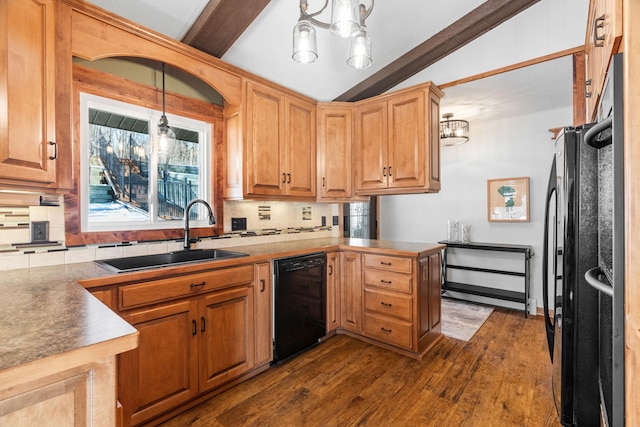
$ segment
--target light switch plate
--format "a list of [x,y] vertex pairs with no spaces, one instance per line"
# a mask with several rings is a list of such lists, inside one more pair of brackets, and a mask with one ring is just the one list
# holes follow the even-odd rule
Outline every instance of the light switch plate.
[[49,242],[49,221],[32,221],[31,224],[31,242]]

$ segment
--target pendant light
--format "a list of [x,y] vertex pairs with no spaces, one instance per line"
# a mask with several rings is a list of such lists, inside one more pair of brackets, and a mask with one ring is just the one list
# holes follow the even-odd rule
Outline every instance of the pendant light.
[[342,38],[348,38],[358,30],[360,26],[360,17],[358,0],[333,0],[332,9],[332,16],[330,29],[331,33]]
[[293,30],[293,51],[292,58],[297,62],[305,64],[314,62],[318,58],[316,32],[314,26],[323,29],[329,29],[332,34],[342,38],[350,38],[349,52],[346,63],[355,68],[365,68],[372,64],[371,47],[371,41],[365,25],[365,20],[370,14],[374,6],[374,0],[371,0],[371,6],[367,9],[363,4],[359,4],[357,0],[332,0],[331,23],[325,23],[315,18],[325,11],[329,4],[329,0],[325,0],[323,7],[315,13],[308,13],[308,0],[300,0],[300,17]]
[[176,138],[175,133],[170,129],[165,110],[165,64],[163,61],[162,66],[162,115],[159,122],[157,134],[158,138],[158,156],[165,158],[168,156],[170,148],[174,145]]
[[469,141],[469,125],[468,121],[462,120],[451,120],[452,113],[443,114],[443,119],[446,119],[440,122],[440,138],[442,146],[448,146],[464,144]]
[[348,65],[358,69],[367,68],[372,64],[371,49],[371,42],[364,22],[356,33],[352,35],[350,42],[350,47],[347,61]]

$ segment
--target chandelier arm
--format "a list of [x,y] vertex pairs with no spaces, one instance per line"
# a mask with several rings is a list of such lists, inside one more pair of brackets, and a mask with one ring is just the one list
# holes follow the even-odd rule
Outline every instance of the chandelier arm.
[[362,18],[362,21],[366,20],[371,13],[374,7],[374,0],[371,0],[371,3],[369,9],[366,9],[365,7],[365,13]]
[[330,29],[330,24],[315,19],[315,17],[325,11],[329,4],[329,0],[325,0],[325,2],[321,9],[314,13],[307,13],[306,11],[308,4],[306,0],[300,0],[300,19],[304,19],[307,20],[316,26],[325,29]]

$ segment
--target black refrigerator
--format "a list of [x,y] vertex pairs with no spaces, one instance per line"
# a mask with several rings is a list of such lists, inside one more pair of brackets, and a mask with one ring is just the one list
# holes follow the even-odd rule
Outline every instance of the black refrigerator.
[[598,111],[598,122],[584,126],[564,128],[557,140],[547,190],[543,250],[543,294],[546,332],[552,366],[553,395],[560,422],[564,426],[624,426],[624,330],[623,317],[624,259],[622,121],[622,56],[616,55],[610,67]]

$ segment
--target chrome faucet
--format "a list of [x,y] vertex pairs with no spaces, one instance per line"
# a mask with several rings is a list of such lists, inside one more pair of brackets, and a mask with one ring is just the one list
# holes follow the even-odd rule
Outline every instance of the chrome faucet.
[[190,250],[191,241],[190,236],[190,228],[189,223],[190,211],[193,205],[200,203],[206,207],[208,211],[208,220],[210,225],[214,225],[216,222],[211,206],[204,200],[200,199],[194,199],[189,203],[185,209],[184,220],[185,224],[184,229],[184,242],[183,246],[184,250]]

